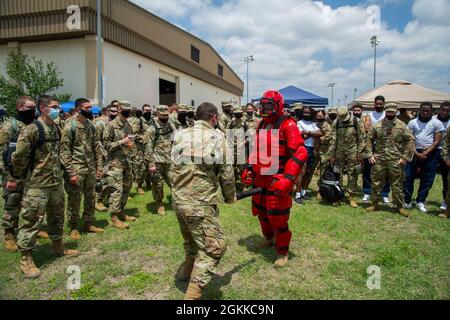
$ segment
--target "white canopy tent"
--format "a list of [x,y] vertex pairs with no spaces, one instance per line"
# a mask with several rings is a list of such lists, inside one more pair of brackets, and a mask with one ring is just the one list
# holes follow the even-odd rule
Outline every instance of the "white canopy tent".
[[374,98],[380,95],[384,96],[387,102],[395,102],[401,107],[409,109],[418,109],[422,102],[431,102],[436,108],[445,101],[450,101],[450,94],[429,89],[405,80],[396,80],[387,83],[384,85],[368,92],[359,97],[356,98],[354,102],[362,104],[365,109],[369,109],[373,108]]

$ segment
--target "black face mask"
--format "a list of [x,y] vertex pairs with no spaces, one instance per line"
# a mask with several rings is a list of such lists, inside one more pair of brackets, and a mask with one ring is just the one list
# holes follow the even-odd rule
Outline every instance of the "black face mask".
[[91,120],[93,119],[93,115],[92,111],[90,111],[80,110],[80,114],[87,119]]
[[321,119],[316,119],[318,123],[322,123],[326,120],[323,118],[319,118]]
[[431,114],[429,117],[425,118],[420,114],[419,115],[419,119],[421,122],[425,122],[425,123],[429,122],[432,118]]
[[143,115],[143,114],[142,110],[137,110],[136,113],[136,118],[138,118],[138,119],[142,117]]
[[310,115],[304,115],[303,118],[303,120],[308,121],[312,120],[312,116]]
[[194,112],[188,112],[187,115],[187,117],[193,119],[195,115]]
[[390,121],[394,120],[396,117],[395,115],[391,116],[393,115],[387,116],[389,115],[384,116]]
[[238,119],[242,119],[243,115],[241,114],[234,114],[235,118]]
[[110,115],[109,117],[111,121],[115,119],[117,116],[115,115]]
[[250,118],[252,118],[254,114],[253,112],[247,112],[247,116]]
[[337,119],[337,114],[330,114],[329,117],[329,119],[334,121],[335,120]]
[[178,115],[178,120],[182,125],[186,125],[187,121],[186,120],[187,114],[184,112],[180,113]]
[[302,115],[302,111],[300,110],[296,110],[295,113],[296,118],[299,119],[300,119]]
[[360,119],[361,119],[362,114],[360,113],[353,113],[354,116]]
[[17,115],[17,119],[27,125],[31,124],[35,119],[35,109],[28,109],[30,110],[23,111],[19,111]]
[[130,117],[131,113],[131,111],[127,110],[122,110],[121,113],[123,117],[127,119],[128,118]]
[[382,113],[384,110],[384,108],[382,107],[375,107],[375,111],[379,113]]
[[151,112],[144,112],[143,114],[143,118],[147,121],[148,121],[150,120],[152,116]]
[[168,122],[169,121],[168,117],[167,119],[160,119],[159,117],[159,121],[164,124]]

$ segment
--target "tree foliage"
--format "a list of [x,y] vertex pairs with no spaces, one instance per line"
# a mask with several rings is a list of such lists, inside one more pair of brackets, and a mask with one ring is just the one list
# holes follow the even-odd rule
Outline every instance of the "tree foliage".
[[[30,96],[36,98],[42,95],[53,92],[63,86],[64,81],[60,76],[61,74],[54,62],[49,63],[45,63],[40,59],[28,57],[19,50],[9,52],[6,64],[6,76],[0,74],[0,105],[3,105],[10,115],[15,113],[15,104],[17,97],[24,95]],[[64,94],[57,97],[61,102],[69,101],[71,94]]]

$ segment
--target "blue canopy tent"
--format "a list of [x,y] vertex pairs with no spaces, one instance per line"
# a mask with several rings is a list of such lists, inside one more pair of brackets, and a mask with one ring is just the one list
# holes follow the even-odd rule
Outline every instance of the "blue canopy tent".
[[91,109],[94,115],[99,115],[101,112],[100,106],[99,108],[97,105],[93,105]]
[[[305,105],[311,106],[319,108],[325,108],[328,104],[328,98],[323,98],[312,93],[306,91],[294,86],[289,86],[282,89],[278,90],[283,96],[286,103],[291,105],[295,103],[301,102]],[[252,100],[255,102],[260,100],[262,98]]]
[[67,101],[69,102],[65,102],[60,104],[60,108],[66,113],[70,112],[71,110],[75,109],[75,102],[73,101]]

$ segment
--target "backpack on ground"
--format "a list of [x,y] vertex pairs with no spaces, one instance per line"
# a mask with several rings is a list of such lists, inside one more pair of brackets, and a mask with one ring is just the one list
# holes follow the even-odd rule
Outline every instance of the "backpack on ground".
[[340,200],[345,196],[345,192],[340,185],[340,175],[333,170],[333,167],[329,166],[322,175],[321,180],[319,187],[319,192],[321,196],[325,201],[332,202],[336,202]]

